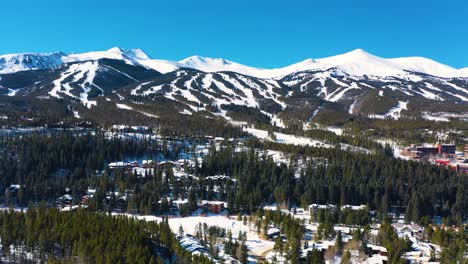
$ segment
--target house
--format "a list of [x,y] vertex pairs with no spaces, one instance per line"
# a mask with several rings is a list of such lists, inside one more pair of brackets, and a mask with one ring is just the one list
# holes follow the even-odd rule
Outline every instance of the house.
[[422,227],[416,224],[409,224],[399,223],[395,223],[391,225],[396,229],[397,233],[413,232],[415,233],[420,232],[423,230]]
[[368,248],[371,254],[371,255],[375,255],[388,256],[388,251],[385,247],[371,244],[367,244],[367,248]]
[[325,205],[316,204],[312,204],[310,205],[309,206],[309,212],[310,214],[319,212],[317,211],[320,210],[327,210],[334,211],[336,210],[336,206],[331,204]]
[[96,189],[88,188],[85,195],[81,197],[80,204],[81,205],[86,205],[86,207],[89,203],[89,200],[95,195],[96,191]]
[[213,213],[219,213],[223,210],[225,209],[224,202],[219,202],[215,201],[213,202],[209,202],[208,205],[208,209]]
[[411,262],[409,263],[430,263],[431,257],[424,254],[423,252],[419,251],[408,251],[410,252],[405,252],[402,257],[403,258],[409,261]]
[[108,164],[108,166],[110,169],[125,168],[129,165],[127,163],[122,161],[117,161],[119,162],[112,162]]
[[422,238],[424,229],[420,226],[416,224],[412,223],[413,224],[393,223],[395,224],[391,224],[396,231],[399,237],[411,237]]
[[341,210],[345,210],[347,209],[356,211],[361,210],[366,210],[367,208],[367,206],[365,205],[361,205],[357,206],[353,205],[343,205],[342,207],[341,205]]
[[62,196],[58,198],[57,198],[55,203],[56,205],[56,207],[61,208],[72,206],[73,201],[73,197],[71,195],[67,194],[66,194]]
[[280,230],[278,228],[274,227],[269,227],[267,230],[266,236],[270,239],[274,239],[280,235]]
[[188,203],[188,199],[180,199],[172,201],[172,204],[173,208],[177,209],[179,212],[184,206],[188,206],[189,202]]
[[6,188],[5,193],[5,194],[9,192],[11,196],[16,196],[20,189],[21,189],[21,185],[17,184],[11,184],[10,186]]
[[96,189],[88,188],[86,192],[86,194],[92,197],[96,193]]
[[198,206],[199,208],[208,210],[210,212],[215,214],[219,213],[225,209],[225,203],[221,201],[202,201]]
[[192,236],[190,235],[185,235],[184,237],[183,235],[179,241],[181,247],[193,254],[197,254],[208,255],[208,251],[209,252],[207,248],[201,245],[201,243]]
[[383,256],[379,254],[375,254],[368,258],[367,258],[365,263],[368,264],[386,264],[388,260],[388,258],[387,256]]
[[154,161],[152,160],[142,160],[142,166],[145,168],[150,168],[154,166]]
[[80,205],[87,206],[89,204],[89,200],[92,198],[88,195],[83,195],[85,196],[82,196],[80,201]]
[[111,129],[111,131],[115,132],[126,133],[152,133],[151,128],[150,128],[146,126],[136,126],[118,125],[113,125]]

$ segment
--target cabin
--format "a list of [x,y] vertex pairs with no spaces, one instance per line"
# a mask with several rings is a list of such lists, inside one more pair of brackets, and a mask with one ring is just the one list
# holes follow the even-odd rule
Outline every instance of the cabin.
[[62,208],[72,206],[73,201],[73,197],[71,195],[67,194],[64,195],[56,199],[55,204],[57,208]]

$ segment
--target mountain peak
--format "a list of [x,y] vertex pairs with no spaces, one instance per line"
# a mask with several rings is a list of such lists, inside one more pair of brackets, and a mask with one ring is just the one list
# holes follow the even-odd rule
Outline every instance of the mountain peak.
[[182,63],[194,62],[209,63],[219,64],[221,65],[232,64],[232,62],[228,60],[221,58],[215,58],[205,57],[197,55],[195,55],[190,57],[189,57],[180,61]]
[[380,58],[376,56],[369,53],[362,49],[359,48],[354,50],[341,54],[326,58],[324,59],[330,59],[334,58],[338,60],[345,61],[352,61],[366,59],[373,59]]
[[116,53],[122,53],[126,52],[121,48],[119,47],[115,47],[108,49],[107,52]]
[[138,48],[128,49],[128,50],[118,47],[114,47],[107,50],[106,53],[114,54],[115,55],[125,57],[131,60],[146,60],[151,59],[149,55],[146,54],[143,50]]
[[186,67],[199,69],[205,71],[216,71],[216,68],[221,67],[236,65],[240,65],[228,60],[221,58],[215,58],[203,57],[198,55],[194,55],[194,56],[189,57],[178,62]]
[[356,48],[358,49],[355,49],[347,53],[353,54],[364,55],[371,55],[371,54],[364,50],[360,48]]
[[422,73],[442,77],[468,77],[468,68],[458,70],[424,57],[408,57],[389,59],[375,56],[360,48],[341,54],[329,57],[317,59],[307,59],[285,67],[274,69],[267,69],[257,68],[221,58],[212,58],[195,55],[179,61],[170,61],[153,59],[142,50],[138,48],[126,49],[119,47],[114,47],[107,50],[82,53],[72,53],[68,54],[63,52],[45,53],[27,53],[0,55],[0,73],[9,73],[18,71],[53,68],[61,64],[82,61],[98,60],[103,58],[121,60],[133,65],[139,64],[156,70],[165,73],[184,67],[197,69],[201,71],[210,72],[230,71],[261,78],[279,78],[295,72],[314,70],[324,70],[335,69],[346,74],[360,76],[366,75],[381,76],[398,76],[413,72]]
[[134,48],[129,50],[126,52],[133,54],[135,58],[146,60],[151,59],[151,57],[141,49],[139,48]]
[[53,68],[58,66],[58,65],[62,64],[62,57],[69,55],[63,52],[59,51],[58,52],[48,53],[28,53],[12,54],[0,55],[0,73],[11,73],[19,71],[32,70]]

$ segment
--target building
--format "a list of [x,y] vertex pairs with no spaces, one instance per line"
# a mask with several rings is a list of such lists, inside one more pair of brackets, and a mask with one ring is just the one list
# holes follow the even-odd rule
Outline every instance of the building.
[[57,208],[62,208],[72,206],[73,201],[73,197],[71,195],[67,194],[65,194],[57,199],[55,203]]
[[341,208],[342,211],[347,209],[357,211],[362,210],[366,210],[367,208],[367,206],[365,205],[343,205]]
[[189,202],[188,203],[188,199],[177,199],[179,200],[175,200],[171,203],[173,203],[173,207],[174,206],[179,210],[181,210],[182,207],[187,206],[188,206]]
[[451,161],[450,160],[442,159],[439,159],[435,160],[435,163],[439,165],[445,166],[449,166],[451,165]]
[[456,145],[454,144],[438,144],[438,154],[441,155],[454,155],[456,151]]
[[111,131],[113,132],[126,133],[145,133],[147,134],[152,132],[151,128],[146,126],[136,126],[118,125],[114,125],[111,127]]
[[199,208],[206,210],[205,209],[212,213],[216,214],[219,213],[225,209],[225,203],[221,201],[202,201],[199,205],[198,204]]
[[154,166],[154,161],[152,160],[142,160],[142,166],[145,168],[150,168]]
[[8,186],[5,191],[5,195],[6,194],[9,192],[11,196],[16,196],[20,189],[21,189],[21,185],[17,184],[11,184],[9,188]]
[[468,163],[464,163],[459,162],[451,164],[451,167],[456,171],[459,173],[463,173],[468,174]]
[[309,212],[310,214],[314,213],[314,214],[318,212],[320,210],[327,210],[334,211],[336,210],[336,206],[331,204],[328,205],[312,204],[310,205],[309,206]]
[[279,236],[280,234],[280,229],[279,229],[275,227],[269,227],[267,230],[266,236],[270,239],[272,240]]
[[388,251],[385,247],[371,244],[367,244],[367,248],[368,248],[371,254],[371,256],[373,255],[388,256]]
[[410,157],[415,159],[426,158],[432,156],[450,156],[455,155],[456,149],[456,145],[454,144],[438,144],[434,146],[430,145],[412,145],[408,148],[404,148],[402,152],[402,154]]
[[424,146],[415,146],[414,151],[415,149],[415,153],[419,158],[424,157],[426,157],[432,155],[438,155],[439,151],[439,149],[438,147]]
[[207,248],[202,245],[201,244],[196,238],[190,235],[181,236],[179,242],[181,247],[193,254],[199,254],[208,256],[209,252]]

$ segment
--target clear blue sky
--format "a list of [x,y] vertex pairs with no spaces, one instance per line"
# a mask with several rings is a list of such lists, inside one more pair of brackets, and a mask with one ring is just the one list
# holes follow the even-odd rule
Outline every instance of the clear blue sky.
[[127,48],[140,47],[155,58],[178,60],[195,54],[212,57],[222,57],[242,63],[260,67],[273,67],[282,66],[309,58],[318,58],[345,52],[358,48],[383,57],[410,56],[416,55],[428,57],[458,68],[468,66],[468,1],[402,0],[356,0],[286,1],[225,0],[207,1],[185,0],[172,1],[166,0],[134,0],[128,1],[110,0],[0,0],[0,54],[26,52],[47,52],[60,50],[68,52],[80,52],[106,49],[116,46]]

